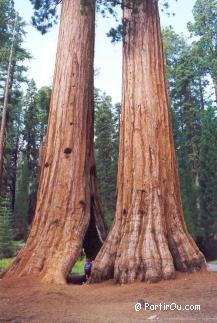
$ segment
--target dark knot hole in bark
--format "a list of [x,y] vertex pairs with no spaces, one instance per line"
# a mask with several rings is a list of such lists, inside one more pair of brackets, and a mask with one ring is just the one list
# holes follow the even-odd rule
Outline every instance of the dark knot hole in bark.
[[79,203],[82,208],[85,208],[86,204],[83,200],[80,200]]
[[68,147],[67,146],[64,150],[64,154],[66,154],[67,155],[72,153],[72,148]]
[[45,166],[46,168],[49,167],[49,163],[47,162],[45,162]]
[[58,226],[60,221],[58,220],[60,219],[56,219],[50,223],[49,227],[47,232],[49,232],[50,229],[54,226],[56,226],[54,227]]
[[126,216],[127,214],[127,210],[125,209],[123,209],[123,215]]

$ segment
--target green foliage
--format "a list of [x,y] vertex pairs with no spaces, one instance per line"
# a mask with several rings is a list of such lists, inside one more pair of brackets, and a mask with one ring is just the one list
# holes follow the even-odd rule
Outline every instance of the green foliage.
[[19,155],[19,161],[17,171],[16,200],[14,213],[16,232],[16,238],[22,238],[26,237],[28,229],[28,224],[30,224],[33,216],[35,203],[36,193],[39,175],[39,167],[38,162],[40,145],[45,135],[47,126],[48,112],[49,108],[51,91],[49,87],[42,87],[38,92],[36,87],[35,82],[32,80],[28,82],[28,88],[25,96],[23,100],[22,115],[22,138],[21,136],[22,146]]
[[172,28],[166,28],[163,32],[163,36],[168,78],[170,98],[172,113],[173,117],[174,135],[177,153],[177,160],[179,169],[183,206],[187,225],[193,236],[198,235],[199,225],[198,211],[199,205],[199,189],[198,178],[199,174],[198,163],[199,153],[200,131],[200,112],[204,107],[201,106],[201,100],[197,100],[201,95],[199,87],[202,83],[201,79],[203,75],[198,74],[198,70],[195,59],[194,53],[183,37],[176,34]]
[[27,69],[22,63],[27,59],[31,57],[29,53],[22,46],[25,33],[25,24],[21,18],[15,10],[13,1],[8,0],[4,0],[0,5],[1,12],[0,15],[0,89],[2,88],[4,89],[5,84],[5,80],[7,76],[8,62],[9,53],[11,48],[12,42],[14,46],[13,54],[12,69],[11,78],[13,85],[19,83],[23,81],[23,74]]
[[9,107],[9,117],[7,131],[7,137],[5,151],[4,173],[3,176],[4,180],[3,184],[3,188],[4,192],[11,194],[12,210],[14,210],[15,196],[16,179],[17,171],[17,162],[19,153],[21,146],[22,121],[22,105],[23,95],[17,86],[14,85],[14,89],[11,93]]
[[4,258],[12,256],[14,253],[13,239],[12,230],[12,215],[10,207],[10,202],[8,198],[2,198],[0,202],[0,258]]
[[11,258],[6,258],[0,259],[0,273],[7,269],[12,263],[13,262],[15,258],[13,257]]
[[[34,14],[32,18],[32,22],[35,27],[43,34],[47,33],[52,26],[57,23],[58,19],[58,12],[57,7],[63,0],[30,0],[33,6],[34,10]],[[117,10],[126,7],[132,10],[132,14],[138,14],[138,7],[142,2],[142,0],[87,0],[80,0],[81,10],[81,14],[84,15],[86,14],[86,7],[91,6],[96,6],[96,10],[101,13],[104,18],[110,15],[114,16],[118,20]],[[125,28],[127,21],[123,19],[119,25],[115,28],[111,28],[108,34],[108,36],[112,38],[112,42],[115,42],[121,40],[124,34]],[[161,3],[161,10],[164,11],[164,10],[168,11],[169,5],[169,1],[163,0],[159,3]]]
[[76,262],[71,271],[71,274],[76,275],[82,275],[84,274],[84,270],[85,258],[81,259],[80,259]]
[[49,110],[51,95],[51,88],[47,86],[44,86],[40,88],[37,95],[37,104],[38,114],[40,138],[42,139],[45,137],[47,128],[48,118]]
[[216,146],[217,138],[217,113],[216,108],[211,106],[204,112],[202,120],[202,132],[200,148],[200,171],[201,205],[201,225],[203,229],[203,236],[208,237],[216,234],[217,230],[217,200],[216,196],[217,188],[217,144]]
[[14,210],[17,164],[18,157],[21,146],[22,118],[22,108],[23,94],[21,88],[22,83],[26,82],[26,78],[25,73],[27,69],[25,65],[25,60],[31,57],[29,53],[23,48],[23,44],[25,33],[25,24],[14,9],[14,2],[9,0],[4,0],[1,4],[1,8],[3,11],[0,15],[0,29],[3,28],[5,34],[6,31],[6,37],[1,38],[2,42],[2,46],[0,48],[0,57],[1,61],[0,68],[0,111],[3,105],[4,95],[4,90],[7,78],[9,49],[11,49],[12,41],[14,46],[11,72],[10,79],[8,113],[7,124],[7,134],[5,146],[4,165],[3,179],[2,194],[11,194],[12,211]]
[[115,28],[112,27],[107,34],[107,36],[111,38],[111,42],[114,43],[119,42],[123,37],[125,33],[126,27],[127,22],[123,19],[121,24],[120,24]]
[[215,84],[217,81],[217,36],[216,38],[217,32],[217,0],[196,0],[193,10],[194,22],[188,24],[188,29],[196,36],[200,38],[195,42],[198,49],[200,55],[203,59],[203,65],[207,72],[209,72]]
[[17,176],[18,178],[16,188],[16,199],[14,212],[15,234],[16,239],[25,238],[27,234],[28,226],[28,221],[29,199],[29,190],[30,174],[28,166],[28,161],[25,153],[23,153],[21,157],[20,164],[18,170]]
[[[82,275],[84,274],[84,270],[85,258],[84,259],[80,259],[76,262],[71,271],[71,274],[76,275]],[[11,265],[15,258],[13,257],[11,258],[6,258],[0,259],[0,273],[4,271],[6,269]]]
[[35,27],[43,34],[45,34],[53,25],[57,23],[58,19],[57,9],[57,5],[62,1],[60,0],[30,0],[33,6],[34,10],[34,15],[32,18],[32,22]]
[[[171,106],[173,121],[174,134],[179,172],[181,185],[182,198],[185,216],[188,227],[192,235],[196,238],[202,237],[206,239],[216,234],[217,224],[216,218],[217,216],[216,192],[217,186],[217,154],[216,145],[217,135],[216,110],[213,103],[208,97],[209,89],[209,85],[207,73],[212,76],[211,69],[206,68],[206,64],[207,57],[201,55],[201,43],[194,43],[189,45],[183,37],[175,33],[172,28],[167,28],[163,32],[164,45]],[[199,6],[202,2],[207,5],[208,1],[196,1],[197,14],[203,12],[203,8]],[[200,36],[205,35],[209,27],[204,24],[200,26]],[[214,23],[211,19],[210,24]]]
[[9,45],[11,43],[12,31],[14,23],[15,16],[14,5],[12,0],[1,0],[0,5],[0,65],[2,65],[4,61],[7,57]]
[[115,176],[115,187],[113,188],[116,188],[116,180],[118,169],[118,162],[119,144],[119,138],[120,122],[121,106],[118,102],[117,104],[115,104],[113,111],[113,134],[112,138],[113,142],[113,176]]
[[37,103],[37,89],[34,80],[31,80],[28,85],[28,88],[24,100],[24,116],[23,125],[24,123],[23,135],[24,145],[23,150],[25,151],[28,165],[29,175],[31,179],[30,186],[31,191],[35,190],[36,185],[37,181],[38,171],[38,154],[40,142],[39,116],[39,113]]

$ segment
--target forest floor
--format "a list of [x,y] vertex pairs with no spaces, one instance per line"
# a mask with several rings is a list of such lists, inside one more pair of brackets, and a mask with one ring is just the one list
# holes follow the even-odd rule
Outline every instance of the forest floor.
[[[0,322],[12,322],[16,323],[23,322],[85,322],[95,322],[99,323],[108,322],[143,322],[147,320],[157,320],[161,322],[179,322],[183,321],[194,322],[206,322],[210,321],[217,322],[217,273],[211,272],[193,274],[177,273],[177,279],[169,281],[163,281],[156,284],[136,283],[122,286],[116,285],[111,281],[93,285],[68,285],[64,286],[42,285],[38,283],[37,278],[31,278],[12,280],[4,280],[0,281]],[[200,305],[201,309],[189,311],[185,310],[159,310],[154,311],[143,308],[137,312],[135,310],[135,304],[139,302],[142,304],[146,302],[152,305],[175,303],[184,307],[186,305]]]

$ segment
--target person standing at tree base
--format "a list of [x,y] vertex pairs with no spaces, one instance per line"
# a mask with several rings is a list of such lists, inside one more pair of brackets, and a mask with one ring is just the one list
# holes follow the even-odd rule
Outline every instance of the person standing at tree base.
[[85,277],[86,280],[87,282],[91,274],[92,264],[92,263],[91,259],[88,259],[87,257],[86,262],[84,266],[84,269]]

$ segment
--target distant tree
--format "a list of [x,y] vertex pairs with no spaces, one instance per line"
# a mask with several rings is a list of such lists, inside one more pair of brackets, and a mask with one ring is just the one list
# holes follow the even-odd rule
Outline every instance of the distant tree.
[[24,117],[23,123],[24,127],[23,132],[23,154],[27,159],[27,164],[29,176],[28,199],[28,224],[30,225],[32,222],[35,210],[36,200],[36,194],[38,186],[39,177],[40,173],[40,154],[42,153],[47,126],[48,120],[48,116],[51,93],[51,89],[49,87],[45,86],[37,90],[34,80],[30,80],[24,102]]
[[22,128],[19,135],[18,140],[22,142],[19,154],[16,161],[17,166],[16,173],[18,176],[18,181],[16,184],[16,200],[14,212],[15,230],[15,239],[22,239],[26,237],[28,225],[28,213],[31,193],[35,192],[38,176],[38,159],[40,138],[39,113],[37,107],[37,90],[34,80],[29,81],[26,94],[22,101],[22,107],[19,112],[22,113]]
[[194,237],[198,235],[199,225],[200,200],[199,187],[199,148],[201,133],[201,114],[206,103],[203,95],[207,82],[204,78],[204,72],[200,67],[200,63],[195,52],[194,47],[189,46],[183,37],[176,34],[172,28],[166,28],[163,32],[164,47],[170,98],[173,119],[175,144],[176,146],[178,166],[180,175],[181,183],[182,197],[184,208],[185,217],[189,228]]
[[99,183],[99,187],[102,199],[102,203],[104,211],[105,216],[108,224],[111,224],[114,215],[116,202],[116,178],[117,174],[115,171],[115,163],[117,163],[117,156],[115,153],[115,142],[113,137],[115,133],[115,128],[113,115],[112,110],[112,98],[103,94],[101,95],[98,89],[95,96],[95,142],[96,156],[97,176]]
[[9,118],[7,128],[7,134],[5,150],[5,154],[4,159],[5,157],[4,167],[2,191],[3,194],[8,193],[11,197],[11,203],[12,213],[14,210],[16,195],[16,185],[18,166],[18,160],[22,145],[22,137],[23,117],[22,110],[23,98],[23,94],[20,88],[20,83],[16,84],[14,81],[13,90],[10,96],[9,114]]
[[217,100],[217,48],[217,0],[197,0],[194,5],[193,12],[194,22],[188,24],[188,29],[192,32],[194,36],[198,36],[199,40],[196,43],[198,51],[198,56],[203,58],[203,65],[207,72],[211,75],[214,85],[216,100]]
[[25,152],[20,157],[18,170],[17,175],[16,196],[16,200],[14,212],[14,236],[16,240],[19,240],[24,239],[27,237],[28,227],[28,212],[29,208],[30,182],[30,178],[31,180],[28,164],[28,160]]
[[[0,49],[1,58],[0,71],[0,108],[2,108],[1,119],[0,162],[1,176],[0,180],[3,181],[2,195],[10,191],[12,195],[12,210],[14,209],[16,180],[16,171],[17,159],[19,147],[21,112],[22,105],[20,103],[22,99],[22,92],[19,85],[27,80],[24,75],[27,69],[23,64],[25,60],[30,58],[30,54],[23,48],[23,42],[25,33],[24,29],[26,25],[15,11],[13,1],[8,0],[1,3],[3,13],[2,17],[6,17],[5,21],[8,36],[5,40],[4,44]],[[4,159],[8,161],[8,163],[4,163]],[[11,164],[11,170],[9,170],[9,164]]]
[[201,204],[201,218],[202,234],[205,239],[215,236],[217,231],[217,201],[216,197],[217,187],[217,144],[216,146],[217,138],[217,110],[211,106],[204,112],[203,116],[201,144],[200,145],[200,182]]
[[[188,45],[183,37],[178,35],[170,28],[166,28],[163,32],[165,53],[166,59],[170,98],[173,118],[174,133],[181,184],[183,206],[187,225],[198,244],[208,259],[213,259],[216,253],[217,241],[215,233],[215,207],[211,207],[213,212],[209,212],[205,209],[216,202],[214,198],[216,189],[215,182],[215,176],[211,175],[216,167],[215,158],[211,158],[215,153],[214,143],[216,139],[215,131],[210,131],[216,127],[215,113],[215,109],[209,95],[210,90],[207,75],[208,71],[206,65],[207,57],[201,54],[200,42]],[[211,154],[209,157],[209,148]]]
[[3,106],[1,118],[0,137],[0,192],[1,194],[2,179],[3,171],[4,155],[6,134],[8,109],[9,98],[10,92],[10,88],[12,73],[13,57],[16,38],[17,21],[17,17],[16,15],[14,22],[14,26],[13,30],[12,41],[10,47],[9,55],[7,73],[5,86],[4,95]]
[[37,99],[37,103],[38,117],[39,121],[40,135],[41,139],[45,138],[46,134],[47,127],[48,121],[49,108],[50,104],[51,94],[51,88],[47,86],[43,86],[38,90]]
[[[121,105],[118,103],[116,103],[113,109],[113,116],[114,130],[112,138],[113,142],[113,173],[115,185],[114,186],[115,192],[114,190],[115,198],[115,207],[116,209],[117,191],[117,183],[118,165],[119,148],[120,130],[120,121]],[[113,221],[114,219],[114,215],[112,219]]]
[[15,15],[14,6],[14,1],[12,0],[1,0],[0,5],[0,71],[6,60],[8,61],[8,57],[9,49],[11,42],[12,32],[14,24]]
[[29,173],[31,181],[30,185],[34,188],[30,190],[35,190],[37,180],[38,176],[38,156],[40,141],[40,131],[39,116],[39,112],[37,102],[37,98],[38,92],[34,80],[30,80],[28,87],[27,92],[24,99],[24,118],[23,122],[24,126],[23,133],[24,146],[23,149],[26,155]]
[[51,88],[47,86],[44,86],[39,89],[37,94],[36,99],[35,113],[37,114],[36,118],[38,123],[36,128],[37,130],[35,133],[35,139],[37,143],[37,156],[35,160],[35,170],[36,170],[34,183],[32,183],[30,191],[29,200],[28,223],[30,226],[32,222],[34,217],[36,203],[37,191],[41,168],[43,163],[43,159],[44,145],[47,128],[48,122],[48,118],[49,110],[51,95]]
[[14,252],[13,242],[12,225],[12,215],[10,207],[11,207],[11,204],[7,196],[6,198],[1,198],[0,205],[0,258],[7,258],[13,256]]
[[[15,226],[15,238],[20,239],[25,237],[27,233],[28,224],[31,224],[35,208],[36,196],[39,174],[39,158],[41,141],[46,133],[47,122],[51,91],[49,87],[42,87],[38,92],[34,80],[28,81],[28,86],[25,97],[22,100],[22,107],[18,109],[20,114],[22,123],[20,126],[20,131],[17,133],[16,127],[14,127],[15,131],[14,136],[15,140],[19,148],[16,155],[16,165],[19,164],[14,173],[16,179],[18,175],[18,181],[16,189],[16,203],[14,212]],[[9,178],[11,169],[9,168],[7,178]],[[13,120],[18,122],[18,115]],[[13,110],[13,115],[16,109]],[[10,163],[10,168],[11,168],[12,163]]]

